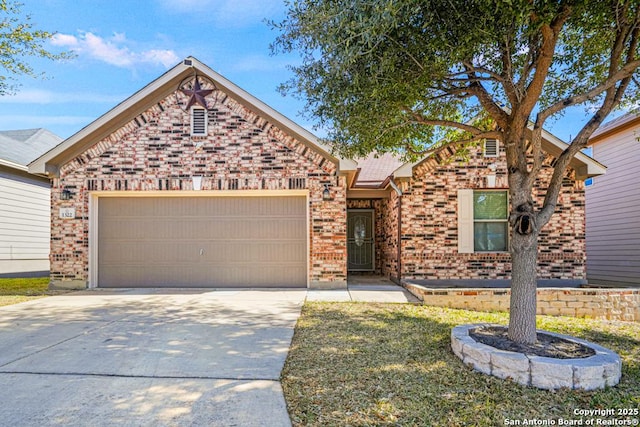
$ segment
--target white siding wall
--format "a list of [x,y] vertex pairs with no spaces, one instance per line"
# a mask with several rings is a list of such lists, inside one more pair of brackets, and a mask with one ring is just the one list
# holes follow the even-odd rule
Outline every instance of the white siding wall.
[[616,284],[628,284],[640,286],[640,143],[637,139],[640,135],[640,128],[621,131],[593,145],[593,157],[608,167],[606,174],[595,178],[593,185],[586,188],[586,222],[587,274],[589,283]]
[[44,182],[39,179],[12,173],[6,170],[0,170],[0,274],[5,274],[40,271],[47,271],[49,267],[50,227],[50,188],[48,182]]

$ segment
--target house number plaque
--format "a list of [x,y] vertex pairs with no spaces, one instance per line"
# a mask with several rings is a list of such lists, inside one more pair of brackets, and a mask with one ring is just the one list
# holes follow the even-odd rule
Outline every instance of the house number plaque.
[[75,218],[75,209],[76,208],[73,207],[69,208],[60,208],[59,213],[59,218],[66,219],[71,219]]

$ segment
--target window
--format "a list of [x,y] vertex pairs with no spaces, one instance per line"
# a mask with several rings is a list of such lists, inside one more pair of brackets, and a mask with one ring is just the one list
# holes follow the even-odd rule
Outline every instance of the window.
[[486,252],[502,252],[508,250],[508,237],[509,233],[508,220],[508,202],[507,191],[501,190],[465,190],[458,190],[458,252],[463,253]]
[[197,107],[192,107],[191,112],[191,136],[207,136],[207,116],[206,109]]
[[483,149],[483,153],[484,157],[498,157],[499,152],[498,147],[498,141],[494,139],[488,139],[484,141]]
[[508,225],[507,220],[508,214],[507,191],[473,191],[474,202],[473,206],[474,210],[474,252],[487,252],[506,251],[507,247]]

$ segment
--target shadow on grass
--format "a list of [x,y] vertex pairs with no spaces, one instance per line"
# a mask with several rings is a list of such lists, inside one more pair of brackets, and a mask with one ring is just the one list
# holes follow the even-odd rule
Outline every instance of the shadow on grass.
[[480,313],[413,305],[316,303],[306,305],[297,326],[292,347],[283,372],[283,385],[292,420],[295,425],[400,425],[441,426],[462,425],[489,426],[504,425],[509,420],[538,419],[577,419],[574,410],[583,409],[638,407],[640,393],[639,362],[640,340],[640,324],[615,324],[566,318],[544,318],[540,320],[545,329],[563,333],[570,333],[608,347],[619,353],[623,359],[623,379],[618,387],[590,392],[563,390],[552,392],[539,390],[477,373],[464,365],[450,350],[450,331],[453,326],[464,323],[488,322],[506,324],[508,317],[503,313]]

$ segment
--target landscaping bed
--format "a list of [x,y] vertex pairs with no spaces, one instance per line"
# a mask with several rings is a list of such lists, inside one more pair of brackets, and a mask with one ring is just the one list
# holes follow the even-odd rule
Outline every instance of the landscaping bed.
[[538,328],[569,335],[595,342],[618,353],[623,362],[622,377],[619,386],[593,391],[577,391],[562,389],[551,391],[540,390],[482,374],[463,364],[451,351],[450,329],[460,324],[473,323],[507,324],[507,313],[482,313],[416,305],[340,303],[306,303],[296,329],[291,350],[282,374],[283,386],[293,425],[345,425],[486,426],[507,425],[508,420],[539,419],[586,419],[590,416],[576,415],[576,411],[595,409],[640,408],[640,324],[629,322],[610,322],[561,317],[538,316]]

